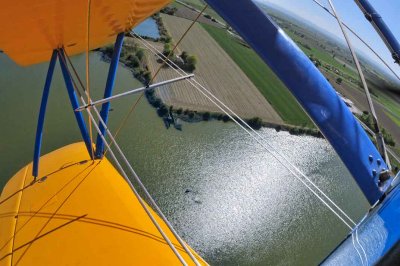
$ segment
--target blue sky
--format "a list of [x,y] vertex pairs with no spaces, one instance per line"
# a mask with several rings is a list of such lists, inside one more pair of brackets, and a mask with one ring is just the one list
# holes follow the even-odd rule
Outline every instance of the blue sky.
[[[353,0],[332,0],[338,13],[344,22],[354,30],[375,49],[394,70],[400,75],[400,65],[394,64],[390,54],[383,42],[373,28],[371,24],[367,21],[362,13]],[[335,19],[331,17],[328,13],[319,7],[311,0],[254,0],[266,4],[271,3],[297,15],[315,24],[324,29],[328,32],[337,36],[343,38],[338,24]],[[398,40],[400,41],[400,0],[370,0],[370,2],[381,15]],[[349,33],[349,35],[355,47],[374,59],[377,58],[365,46]],[[319,0],[324,6],[329,7],[328,0]]]

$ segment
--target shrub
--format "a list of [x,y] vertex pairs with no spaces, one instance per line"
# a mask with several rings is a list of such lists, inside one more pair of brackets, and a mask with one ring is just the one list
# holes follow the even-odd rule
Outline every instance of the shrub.
[[151,72],[149,71],[147,71],[142,74],[144,79],[145,79],[146,82],[149,82],[151,79]]
[[159,107],[161,108],[158,108],[157,112],[160,117],[162,117],[166,115],[167,113],[168,115],[168,110],[166,106],[163,104]]
[[223,115],[222,119],[224,123],[225,122],[228,122],[230,119],[228,115]]
[[181,60],[185,60],[183,61],[186,62],[188,55],[189,54],[185,51],[182,51],[181,55],[179,56],[183,59]]
[[191,72],[193,72],[196,68],[197,60],[196,56],[192,55],[188,56],[187,55],[186,62],[186,69]]
[[165,43],[163,53],[163,55],[167,57],[168,56],[173,56],[171,45],[170,43]]
[[250,119],[247,122],[252,128],[257,130],[261,128],[262,126],[262,119],[258,117],[255,117]]
[[211,115],[210,112],[207,112],[203,113],[202,117],[204,121],[208,121],[209,120]]
[[140,61],[138,57],[134,55],[129,55],[131,56],[128,56],[126,64],[129,67],[135,68],[139,67],[140,63]]
[[152,104],[153,106],[157,108],[161,107],[162,102],[161,101],[161,100],[157,98],[157,99],[154,100]]
[[137,58],[141,61],[143,59],[144,55],[144,50],[142,49],[138,49],[136,53]]

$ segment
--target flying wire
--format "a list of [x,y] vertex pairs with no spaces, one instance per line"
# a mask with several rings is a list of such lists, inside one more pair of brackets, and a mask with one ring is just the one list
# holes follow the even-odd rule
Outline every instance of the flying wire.
[[[186,245],[173,228],[166,218],[137,175],[127,160],[121,149],[112,137],[111,132],[109,132],[107,127],[105,123],[102,119],[95,106],[93,108],[100,121],[109,133],[111,138],[128,167],[150,202],[160,215],[162,219],[166,224],[181,245],[189,256],[198,266],[199,264]],[[188,265],[176,249],[174,245],[153,216],[143,200],[140,196],[128,177],[126,173],[123,169],[114,153],[110,149],[110,154],[116,163],[122,174],[125,179],[129,185],[145,211],[157,229],[180,261],[184,265]],[[86,108],[89,117],[92,121],[96,130],[105,143],[108,148],[110,148],[106,141],[104,136],[99,129],[93,116],[88,108]],[[76,84],[75,80],[71,74],[68,67],[67,68],[68,73],[73,83],[74,89],[78,94],[82,103],[86,105],[86,103]],[[68,59],[71,66],[74,70],[74,72],[80,84],[85,92],[85,88],[70,59]],[[68,66],[66,61],[64,55],[60,52],[59,52],[60,57],[64,64]]]
[[332,1],[333,0],[327,0],[336,18],[344,37],[349,48],[356,66],[360,79],[362,83],[371,113],[373,120],[374,130],[377,135],[377,144],[379,152],[380,152],[389,168],[390,170],[390,161],[389,161],[384,140],[382,133],[380,129],[378,118],[376,114],[374,106],[363,72],[356,53],[348,36],[344,27],[341,19],[338,14]]
[[[351,28],[345,23],[343,21],[343,25],[357,38],[372,52],[373,52],[377,57],[393,74],[399,81],[400,79],[399,75],[388,65],[388,64],[370,45],[362,38]],[[336,16],[327,8],[317,0],[311,0],[315,3],[320,7],[323,9],[333,17],[336,19]]]
[[[172,49],[165,58],[151,79],[148,84],[151,84],[155,79],[164,65],[165,65],[168,58],[172,55],[184,38],[189,32],[204,12],[207,9],[208,5],[205,5],[201,11],[191,23],[189,26],[182,35]],[[125,127],[130,116],[131,116],[144,95],[144,93],[141,93],[140,95],[128,112],[122,120],[118,127],[114,136],[116,139],[121,130]],[[107,153],[108,149],[106,149],[104,153],[104,155]],[[110,143],[110,148],[112,145],[112,143]]]
[[[352,219],[320,189],[299,169],[292,164],[288,158],[268,144],[262,136],[257,132],[253,129],[242,119],[228,107],[224,104],[208,90],[194,79],[186,80],[195,88],[207,98],[222,111],[240,127],[246,132],[254,139],[265,149],[272,155],[288,170],[325,205],[350,229],[354,228],[349,224],[356,225]],[[278,154],[290,165],[299,173],[314,187],[321,193],[323,197],[329,201],[350,223],[346,222],[342,216],[340,215],[324,200],[291,169],[278,157],[269,148],[276,150],[274,151]],[[140,36],[136,35],[147,48],[153,51],[156,55],[160,57],[165,57],[160,52]],[[182,69],[170,60],[166,63],[180,75],[187,74]],[[258,139],[248,130],[254,131],[254,133],[265,142],[265,144]],[[225,107],[221,107],[216,101],[217,101]],[[232,117],[231,112],[238,120]],[[248,129],[243,126],[244,124]],[[227,112],[224,108],[228,110]],[[178,69],[181,71],[180,73]],[[268,145],[268,147],[264,145]]]
[[[86,86],[87,90],[86,91],[86,95],[89,102],[90,96],[90,74],[89,70],[90,64],[89,58],[90,44],[90,24],[91,4],[91,0],[87,0],[87,11],[88,9],[87,16],[87,25],[86,46]],[[93,136],[92,131],[92,123],[91,119],[88,118],[89,130],[89,134],[91,150],[91,157],[93,161],[94,159],[94,149],[92,141]]]
[[[228,107],[203,86],[194,79],[187,80],[187,81],[222,111],[233,121],[254,139],[266,150],[298,180],[337,217],[339,219],[351,230],[353,245],[359,256],[363,265],[364,265],[364,261],[359,250],[354,243],[354,238],[364,254],[365,262],[369,262],[365,251],[358,238],[357,226],[355,222],[328,196],[316,185],[299,169],[291,163],[289,159],[284,155],[267,143],[264,137],[263,137],[251,127]],[[301,175],[316,189],[323,195],[321,196],[303,180],[279,158],[260,141],[247,130],[242,124],[244,124],[247,128],[251,130],[263,140],[265,141],[268,146],[278,154]],[[139,38],[146,48],[155,53],[159,57],[164,56],[153,46],[137,34],[135,34],[137,38]],[[172,61],[168,60],[167,64],[181,76],[187,75],[184,70],[183,70]],[[239,121],[233,118],[232,115],[225,110],[210,97],[215,99],[237,118]],[[322,196],[333,205],[339,212],[335,211],[331,205],[322,198]],[[202,88],[211,96],[209,96],[198,87]],[[348,218],[348,222],[344,219],[344,218]],[[181,74],[178,69],[182,72]]]

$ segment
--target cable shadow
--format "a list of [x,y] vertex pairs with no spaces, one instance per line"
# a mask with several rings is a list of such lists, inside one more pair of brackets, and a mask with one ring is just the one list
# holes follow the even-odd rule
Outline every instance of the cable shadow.
[[[42,232],[45,228],[51,221],[53,218],[62,207],[68,200],[77,190],[82,184],[86,179],[99,164],[102,161],[99,161],[82,179],[69,194],[52,214],[39,231],[36,235],[34,239],[36,239]],[[32,243],[28,243],[26,248],[23,252],[22,254],[14,265],[17,266],[28,251],[34,242],[30,242]],[[85,170],[93,165],[89,165],[88,167],[83,170]],[[65,188],[65,185],[62,187]]]
[[[91,224],[99,226],[106,227],[131,233],[135,234],[152,239],[163,244],[168,245],[164,238],[140,229],[118,223],[113,222],[94,218],[85,217],[79,220],[80,223],[84,223]],[[74,219],[79,216],[74,215],[64,214],[56,214],[51,218],[62,220],[69,220]],[[51,217],[52,213],[40,212],[42,213],[36,213],[35,217],[46,218]],[[172,243],[176,248],[181,251],[187,253],[181,245]],[[22,216],[29,216],[33,213],[28,212],[24,212],[19,214]]]
[[20,189],[16,191],[10,195],[6,198],[0,201],[0,206],[12,198],[19,193],[24,191],[26,189],[34,185],[34,184],[43,182],[50,176],[56,173],[68,168],[76,165],[80,165],[85,163],[89,161],[88,160],[84,160],[76,163],[72,163],[67,165],[65,164],[60,168],[42,177],[32,181],[31,183]]
[[[70,184],[83,173],[93,165],[88,165],[81,171],[74,176],[55,193],[44,202],[42,206],[20,227],[17,229],[12,237],[6,241],[2,247],[0,247],[0,251],[1,251],[6,247],[9,242],[13,240],[20,231],[35,217],[35,214],[39,213],[50,201],[60,193]],[[45,177],[50,176],[67,168],[74,166],[74,165],[83,164],[87,162],[87,160],[83,161],[68,165],[69,166],[64,166],[57,170],[52,172]],[[11,214],[15,217],[15,212],[11,213],[1,213],[0,218],[9,216]],[[95,169],[100,162],[101,161],[99,161],[88,174],[90,174],[91,171]],[[17,213],[18,217],[19,213]]]
[[0,258],[0,262],[1,261],[7,257],[10,256],[12,256],[14,252],[18,251],[20,249],[24,248],[25,246],[33,244],[36,241],[58,230],[72,223],[77,221],[82,218],[83,218],[88,214],[84,214],[86,215],[79,216],[57,227],[56,227],[49,231],[41,235],[36,236],[33,240],[29,241],[26,243],[14,249],[13,250],[13,251],[7,254]]

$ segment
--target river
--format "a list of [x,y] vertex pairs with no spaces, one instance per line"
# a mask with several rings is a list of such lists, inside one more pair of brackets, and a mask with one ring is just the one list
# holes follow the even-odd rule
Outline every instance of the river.
[[[347,228],[281,165],[238,127],[232,123],[225,123],[217,121],[183,124],[183,131],[166,129],[153,108],[144,100],[139,105],[118,138],[121,147],[149,190],[182,237],[212,265],[316,265],[347,235]],[[1,125],[0,152],[0,189],[19,168],[32,160],[36,124],[42,89],[47,69],[47,63],[24,68],[17,66],[3,54],[0,54],[0,121]],[[360,191],[335,153],[325,140],[306,136],[294,136],[284,132],[276,132],[272,129],[263,129],[259,132],[275,147],[284,153],[356,221],[366,212],[368,206]],[[67,95],[59,67],[57,66],[51,89],[44,133],[43,154],[73,142],[80,141],[80,136]],[[109,65],[100,59],[99,53],[90,53],[91,88],[92,96],[96,100],[102,95]],[[110,117],[110,128],[115,129],[137,96],[133,96],[113,102]],[[140,86],[129,71],[121,67],[118,70],[115,93]],[[84,73],[85,56],[77,56],[72,59],[80,73]]]

